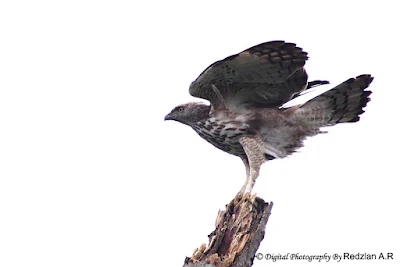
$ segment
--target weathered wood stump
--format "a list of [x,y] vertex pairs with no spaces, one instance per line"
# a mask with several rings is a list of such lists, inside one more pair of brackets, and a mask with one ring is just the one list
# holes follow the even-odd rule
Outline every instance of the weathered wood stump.
[[257,250],[264,237],[266,225],[272,209],[273,203],[267,203],[262,199],[253,195],[246,194],[242,197],[236,197],[227,205],[225,211],[219,211],[216,221],[216,228],[209,236],[209,245],[203,244],[195,250],[192,256],[185,259],[184,267],[246,267],[252,265]]

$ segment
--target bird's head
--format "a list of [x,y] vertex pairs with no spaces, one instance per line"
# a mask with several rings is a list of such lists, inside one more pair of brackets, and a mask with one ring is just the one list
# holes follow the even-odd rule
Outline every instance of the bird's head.
[[189,103],[183,104],[176,107],[168,114],[166,115],[164,119],[167,120],[174,120],[190,126],[191,125],[201,120],[208,118],[210,112],[211,106],[196,102],[191,102]]

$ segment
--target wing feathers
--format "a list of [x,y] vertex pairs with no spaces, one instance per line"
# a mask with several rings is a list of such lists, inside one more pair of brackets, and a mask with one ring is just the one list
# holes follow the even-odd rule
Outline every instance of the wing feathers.
[[254,46],[238,54],[230,56],[209,66],[190,86],[189,91],[192,96],[198,97],[209,100],[215,109],[223,109],[222,101],[216,95],[211,86],[213,84],[217,87],[223,98],[224,98],[228,108],[233,110],[247,108],[256,106],[269,107],[276,107],[291,99],[293,95],[298,93],[305,89],[307,82],[307,75],[303,67],[308,58],[307,53],[293,43],[287,43],[283,41],[273,41]]

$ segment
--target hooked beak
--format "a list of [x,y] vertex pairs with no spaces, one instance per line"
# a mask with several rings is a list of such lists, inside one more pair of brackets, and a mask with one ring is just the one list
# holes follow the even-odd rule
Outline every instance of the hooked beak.
[[171,114],[167,114],[164,118],[165,122],[167,120],[172,120],[172,119],[170,115]]

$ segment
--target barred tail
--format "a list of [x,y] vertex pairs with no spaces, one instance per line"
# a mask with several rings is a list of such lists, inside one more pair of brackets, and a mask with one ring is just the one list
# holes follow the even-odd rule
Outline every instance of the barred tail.
[[372,75],[364,74],[355,78],[351,78],[341,84],[309,101],[299,108],[296,112],[310,123],[315,124],[315,127],[328,126],[344,122],[355,122],[359,120],[359,115],[364,113],[363,109],[370,99],[369,96],[372,91],[365,91],[374,78],[370,76]]

